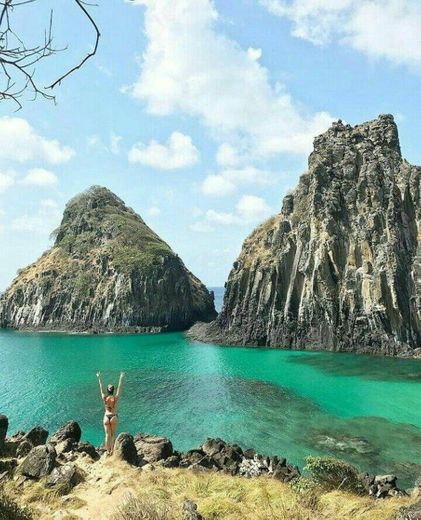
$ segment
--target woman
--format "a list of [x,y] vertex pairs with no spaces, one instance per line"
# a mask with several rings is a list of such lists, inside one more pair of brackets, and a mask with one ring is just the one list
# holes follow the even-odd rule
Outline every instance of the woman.
[[107,395],[104,392],[100,371],[97,375],[101,396],[105,406],[105,412],[103,422],[105,433],[105,444],[108,454],[112,455],[114,447],[116,430],[118,425],[118,416],[116,412],[117,403],[121,394],[122,382],[124,375],[123,371],[120,374],[119,382],[116,395],[114,397],[114,385],[107,385]]

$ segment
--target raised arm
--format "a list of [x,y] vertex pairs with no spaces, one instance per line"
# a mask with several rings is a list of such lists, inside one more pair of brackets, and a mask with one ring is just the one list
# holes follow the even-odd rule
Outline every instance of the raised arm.
[[124,375],[124,372],[121,372],[120,375],[117,391],[116,396],[117,400],[120,397],[122,388],[122,383]]
[[105,396],[105,395],[101,378],[101,373],[99,372],[97,372],[97,376],[100,390],[100,392],[102,400],[104,400]]

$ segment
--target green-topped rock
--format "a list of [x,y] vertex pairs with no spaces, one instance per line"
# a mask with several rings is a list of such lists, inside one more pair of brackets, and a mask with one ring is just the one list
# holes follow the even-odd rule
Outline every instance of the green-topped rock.
[[158,332],[166,330],[183,330],[198,320],[209,321],[216,316],[212,295],[206,288],[185,266],[182,261],[162,239],[148,227],[139,215],[125,205],[121,199],[104,187],[94,186],[71,200],[66,206],[61,224],[54,232],[55,240],[54,246],[42,255],[36,262],[21,270],[0,301],[0,326],[21,329],[42,329],[46,330]]

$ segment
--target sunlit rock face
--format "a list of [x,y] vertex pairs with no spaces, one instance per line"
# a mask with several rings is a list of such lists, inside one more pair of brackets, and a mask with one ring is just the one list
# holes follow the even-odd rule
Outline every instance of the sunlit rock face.
[[421,307],[420,186],[420,169],[402,159],[397,128],[392,115],[381,115],[376,119],[354,127],[337,122],[325,133],[314,140],[314,149],[309,158],[308,171],[302,175],[295,190],[284,198],[281,212],[257,228],[245,241],[227,281],[223,310],[214,323],[194,326],[190,333],[196,338],[230,343],[257,345],[285,348],[357,351],[388,354],[414,354],[421,345],[420,311]]
[[21,270],[0,301],[0,323],[2,327],[42,329],[153,332],[185,329],[198,320],[208,321],[216,317],[212,295],[206,288],[184,265],[182,261],[161,238],[149,228],[139,215],[125,205],[123,201],[106,188],[95,186],[71,200],[66,207],[61,224],[55,232],[55,245],[33,264]]

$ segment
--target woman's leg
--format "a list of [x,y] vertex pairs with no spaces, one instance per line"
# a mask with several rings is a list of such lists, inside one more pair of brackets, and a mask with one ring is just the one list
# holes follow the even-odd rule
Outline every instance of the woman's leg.
[[116,435],[116,432],[118,424],[118,418],[119,417],[115,416],[111,418],[110,423],[110,438],[111,436],[110,443],[111,453],[113,453]]
[[103,426],[104,426],[105,438],[105,447],[108,453],[109,455],[111,451],[110,447],[111,443],[111,425],[108,419],[104,419]]

